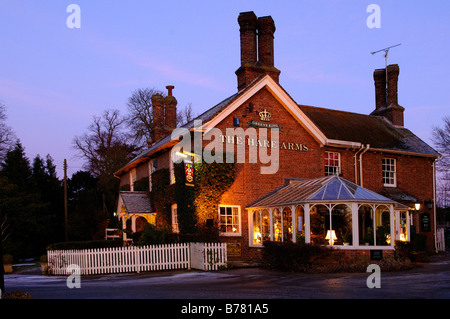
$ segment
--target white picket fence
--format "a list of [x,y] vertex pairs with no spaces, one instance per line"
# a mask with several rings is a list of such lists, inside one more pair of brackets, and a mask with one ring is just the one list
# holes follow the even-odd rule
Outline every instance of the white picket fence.
[[216,270],[227,265],[226,244],[218,243],[184,243],[182,244],[154,245],[148,246],[136,246],[112,248],[73,250],[51,250],[47,251],[48,264],[48,273],[51,275],[67,275],[67,266],[72,265],[80,266],[80,275],[86,275],[116,273],[166,270],[185,269]]

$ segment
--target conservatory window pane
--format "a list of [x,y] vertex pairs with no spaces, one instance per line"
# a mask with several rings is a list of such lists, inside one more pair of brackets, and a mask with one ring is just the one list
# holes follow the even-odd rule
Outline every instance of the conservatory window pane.
[[296,217],[297,237],[297,242],[300,243],[305,243],[305,225],[304,210],[302,206],[297,206],[296,211]]
[[259,211],[255,211],[253,214],[253,244],[260,245],[258,244],[262,244],[262,240],[261,223],[261,212]]
[[281,217],[281,212],[277,209],[274,209],[273,214],[273,227],[274,241],[281,241],[282,239]]
[[373,208],[368,205],[361,205],[358,211],[359,238],[359,245],[367,245],[371,246],[374,245],[374,241],[373,218]]
[[325,239],[327,232],[330,229],[329,208],[323,205],[316,205],[311,208],[310,213],[311,242],[311,244],[316,245],[328,245],[329,241]]
[[332,211],[332,230],[334,230],[337,239],[334,241],[334,245],[352,245],[352,212],[350,206],[343,204],[341,204],[334,207]]
[[389,207],[382,205],[382,206],[377,207],[375,216],[376,216],[375,220],[376,226],[376,245],[390,245],[391,241],[390,215]]
[[292,233],[292,214],[291,209],[287,207],[283,211],[283,241],[286,242],[292,242],[293,238]]
[[265,241],[270,240],[270,215],[268,211],[269,210],[263,210],[262,215],[262,240]]

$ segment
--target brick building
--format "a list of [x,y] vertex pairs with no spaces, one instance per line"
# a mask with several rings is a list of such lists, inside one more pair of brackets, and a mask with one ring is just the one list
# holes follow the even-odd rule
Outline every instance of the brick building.
[[[115,174],[120,179],[122,188],[128,190],[120,193],[118,212],[124,226],[128,220],[134,232],[144,219],[154,224],[162,213],[151,200],[156,182],[155,175],[158,171],[168,170],[168,187],[180,181],[175,178],[174,161],[183,161],[188,169],[190,160],[197,162],[213,149],[218,154],[232,153],[234,161],[234,181],[224,192],[216,206],[214,214],[205,220],[198,219],[198,223],[211,223],[218,226],[221,240],[233,244],[237,258],[248,259],[259,257],[263,240],[301,242],[323,245],[332,245],[340,249],[363,251],[376,250],[393,251],[395,240],[409,241],[414,233],[425,234],[428,250],[435,250],[435,162],[441,155],[403,126],[404,108],[398,104],[397,88],[399,69],[398,64],[374,71],[375,95],[375,107],[373,113],[367,115],[297,104],[279,83],[280,71],[274,65],[274,40],[275,24],[271,17],[257,17],[252,11],[239,14],[241,57],[241,64],[237,71],[237,92],[174,132],[177,101],[172,93],[174,86],[168,86],[168,95],[164,98],[160,95],[153,96],[154,140],[149,142],[149,147]],[[168,220],[175,232],[179,231],[178,222],[181,203],[174,197],[167,199],[171,215]],[[147,208],[147,212],[133,212],[124,205],[131,198],[141,202],[132,205]],[[148,196],[142,196],[142,189],[135,189],[144,182]],[[190,141],[180,149],[180,141]],[[129,196],[139,190],[140,196]],[[199,215],[203,207],[195,207]]]

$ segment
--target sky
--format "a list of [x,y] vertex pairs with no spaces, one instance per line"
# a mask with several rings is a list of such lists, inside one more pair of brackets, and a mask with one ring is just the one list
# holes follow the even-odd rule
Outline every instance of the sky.
[[[240,65],[239,28],[237,19],[240,12],[254,11],[257,17],[272,15],[276,26],[274,49],[275,66],[281,71],[280,83],[297,103],[366,114],[370,114],[375,108],[373,70],[386,66],[383,51],[372,56],[371,52],[402,43],[389,51],[388,64],[399,64],[398,101],[405,109],[405,126],[430,145],[432,126],[443,126],[442,118],[450,115],[449,79],[450,23],[448,19],[450,0],[387,1],[375,0],[282,0],[172,1],[34,0],[0,0],[0,102],[6,106],[7,122],[21,142],[30,161],[38,154],[43,158],[49,153],[57,166],[58,176],[62,177],[63,160],[67,159],[69,176],[82,168],[83,162],[73,147],[73,138],[84,134],[93,117],[108,109],[118,109],[125,115],[127,100],[135,89],[148,87],[164,90],[167,85],[175,85],[173,93],[181,109],[191,102],[195,114],[200,114],[238,91],[235,72]],[[79,28],[69,28],[67,21],[73,22],[71,3],[79,6]],[[379,21],[378,27],[369,27],[368,21]],[[379,15],[371,9],[370,4],[377,4]]]

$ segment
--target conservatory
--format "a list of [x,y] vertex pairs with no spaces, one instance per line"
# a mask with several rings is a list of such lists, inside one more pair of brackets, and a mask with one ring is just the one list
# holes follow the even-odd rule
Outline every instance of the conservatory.
[[288,179],[285,184],[259,199],[247,207],[249,224],[249,246],[254,247],[262,247],[264,241],[293,242],[302,242],[317,245],[330,245],[337,248],[348,249],[394,249],[395,240],[409,241],[409,207],[334,175],[310,180]]

